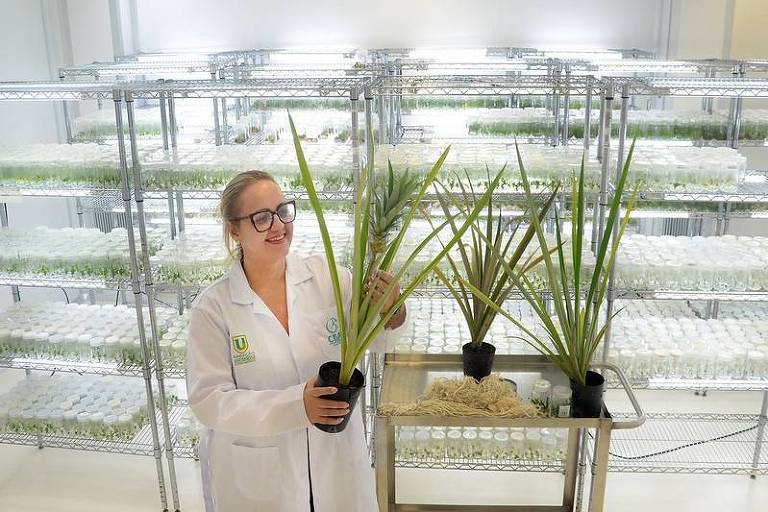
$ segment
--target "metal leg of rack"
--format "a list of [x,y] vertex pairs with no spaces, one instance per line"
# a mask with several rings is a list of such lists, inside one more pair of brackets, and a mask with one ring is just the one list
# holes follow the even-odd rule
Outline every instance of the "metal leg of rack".
[[605,421],[609,423],[607,427],[602,426],[595,431],[595,453],[592,463],[592,476],[588,512],[603,512],[607,479],[607,472],[609,457],[610,441],[610,420],[601,420],[601,424]]
[[[610,163],[610,140],[612,115],[613,85],[610,81],[606,87],[605,94],[603,120],[602,128],[601,132],[602,136],[602,141],[601,178],[599,207],[596,239],[592,240],[593,248],[594,253],[601,244],[603,233],[603,228],[605,221],[605,210],[607,205]],[[596,228],[593,227],[593,233]]]
[[[355,191],[358,189],[360,174],[359,132],[358,105],[360,91],[354,86],[350,91],[351,123],[351,138],[350,136],[352,147],[352,167],[353,187]],[[356,201],[356,193],[353,200]]]
[[581,512],[583,505],[583,496],[585,484],[586,472],[587,446],[587,429],[583,428],[578,429],[579,445],[578,465],[577,474],[577,484],[575,508],[574,507],[575,512]]
[[[559,130],[560,126],[560,96],[557,84],[553,90],[552,98],[553,128],[551,144],[553,146],[557,146],[560,141],[560,134]],[[554,72],[554,78],[556,82],[559,80],[561,72],[559,64]]]
[[227,102],[226,98],[221,98],[220,102],[221,102],[222,128],[222,142],[226,145],[229,141],[229,128],[228,121]]
[[68,106],[67,101],[63,100],[62,102],[63,114],[66,136],[66,142],[71,145],[74,141],[73,137],[71,121],[71,117]]
[[377,97],[378,126],[379,127],[378,134],[378,138],[377,142],[381,143],[385,140],[386,126],[385,103],[383,95],[379,94]]
[[[614,181],[614,187],[618,181],[623,169],[625,163],[624,158],[626,136],[628,121],[629,86],[625,84],[622,88],[621,104],[617,161],[616,168],[616,173]],[[608,293],[606,308],[606,317],[607,325],[606,332],[604,337],[602,358],[603,362],[607,362],[610,348],[611,334],[611,322],[608,321],[613,314],[615,298],[615,290],[616,268],[614,264],[609,276]],[[615,243],[618,236],[619,228],[619,224],[617,221],[613,226],[611,235],[611,246]],[[615,196],[612,192],[611,196]]]
[[[402,136],[403,132],[402,119],[402,89],[398,88],[398,92],[395,98],[395,131],[398,142]],[[400,59],[396,59],[395,68],[396,75],[400,77],[402,76],[402,63]]]
[[763,440],[765,433],[766,425],[768,422],[768,390],[763,392],[762,403],[755,443],[755,449],[753,457],[753,471],[750,476],[754,480],[757,475],[756,471],[757,471],[763,446]]
[[598,120],[598,125],[597,142],[598,146],[597,151],[597,157],[598,161],[602,161],[602,157],[603,155],[602,151],[604,139],[604,133],[603,133],[605,113],[606,109],[605,100],[605,89],[602,88],[600,96],[600,108]]
[[563,119],[562,142],[563,145],[568,145],[569,133],[570,99],[570,79],[571,73],[570,64],[566,64],[565,71],[566,78],[565,79],[565,88],[563,104]]
[[146,228],[144,220],[144,207],[142,179],[137,144],[132,95],[130,91],[126,91],[125,96],[131,145],[131,153],[134,191],[141,247],[141,254],[144,271],[144,281],[147,298],[150,324],[150,337],[155,356],[155,369],[157,384],[158,401],[164,433],[165,451],[173,503],[175,511],[179,511],[180,507],[170,424],[167,401],[165,394],[163,364],[160,350],[155,303],[155,295],[150,264]]
[[183,195],[182,191],[176,191],[176,210],[178,225],[178,232],[180,236],[185,230],[185,216],[183,199]]
[[585,106],[583,145],[584,153],[584,158],[588,160],[591,137],[591,109],[592,97],[593,79],[590,75],[587,79],[587,86]]
[[153,442],[153,451],[156,467],[162,511],[168,511],[168,504],[166,492],[164,472],[157,420],[151,379],[152,373],[150,363],[151,357],[146,339],[138,264],[132,221],[131,204],[131,198],[128,169],[123,131],[122,110],[122,97],[119,90],[115,90],[113,94],[115,109],[121,179],[122,195],[125,211],[125,219],[129,245],[131,274],[131,285],[134,297],[142,356],[143,374],[147,399],[147,407]]
[[173,190],[168,190],[167,195],[169,224],[170,236],[172,240],[175,239],[177,234],[176,229],[176,220],[174,204],[174,194]]
[[177,140],[178,132],[176,119],[175,102],[174,96],[172,92],[168,94],[169,129],[170,127],[171,147],[176,149],[177,145]]
[[[0,205],[0,226],[5,227],[9,227],[9,218],[8,214],[7,203],[3,202]],[[13,285],[9,288],[11,288],[12,299],[14,303],[20,302],[20,293],[18,285]]]
[[167,104],[166,95],[163,91],[160,95],[160,101],[159,99],[160,106],[161,126],[163,145],[163,149],[167,151],[169,148],[169,131],[167,115]]
[[570,510],[573,510],[576,498],[577,475],[579,467],[579,459],[580,447],[581,429],[574,429],[572,428],[568,430],[568,442],[565,472],[565,483],[562,504]]
[[[219,101],[217,97],[212,100],[213,104],[213,109],[214,131],[215,145],[219,146],[222,144],[220,128],[219,111]],[[211,79],[216,81],[217,73],[216,66],[212,66],[211,71]]]

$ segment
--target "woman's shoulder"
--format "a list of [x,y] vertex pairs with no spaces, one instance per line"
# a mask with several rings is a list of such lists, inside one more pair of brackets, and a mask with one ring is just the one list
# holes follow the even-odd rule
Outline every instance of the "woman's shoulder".
[[228,296],[228,283],[230,278],[229,273],[227,273],[203,289],[196,297],[192,304],[192,308],[209,308],[216,305],[220,305]]
[[[319,278],[330,279],[330,272],[327,257],[323,254],[316,254],[310,256],[302,257],[294,256],[297,266],[303,266],[311,277]],[[348,268],[337,263],[337,271],[341,277],[344,274],[350,275],[350,272]]]

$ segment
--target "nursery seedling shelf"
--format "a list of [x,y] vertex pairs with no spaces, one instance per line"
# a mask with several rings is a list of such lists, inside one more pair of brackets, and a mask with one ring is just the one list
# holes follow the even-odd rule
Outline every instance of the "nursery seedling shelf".
[[[611,441],[609,463],[609,472],[650,473],[721,474],[739,474],[768,475],[768,448],[763,445],[756,466],[753,462],[760,419],[759,415],[735,414],[648,414],[646,423],[634,431],[614,432]],[[591,438],[588,442],[591,453],[594,444]],[[616,418],[627,417],[617,413]]]
[[0,286],[39,287],[52,288],[100,289],[118,291],[130,290],[130,282],[127,280],[116,280],[84,276],[48,276],[29,274],[14,274],[0,273]]
[[15,358],[0,358],[0,367],[13,369],[34,370],[54,373],[61,372],[84,374],[139,377],[143,376],[143,370],[141,366],[135,365],[124,365],[116,363],[88,362],[62,361],[29,359]]

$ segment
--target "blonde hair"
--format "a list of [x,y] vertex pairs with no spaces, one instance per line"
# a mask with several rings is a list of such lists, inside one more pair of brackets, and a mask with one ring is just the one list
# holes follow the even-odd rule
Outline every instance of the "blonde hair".
[[250,170],[238,174],[229,181],[222,193],[219,208],[219,212],[222,218],[224,244],[230,256],[234,259],[242,259],[242,248],[238,243],[233,243],[230,231],[232,222],[237,218],[239,213],[238,206],[239,199],[244,190],[250,185],[258,182],[267,180],[276,183],[274,179],[269,173],[259,170]]

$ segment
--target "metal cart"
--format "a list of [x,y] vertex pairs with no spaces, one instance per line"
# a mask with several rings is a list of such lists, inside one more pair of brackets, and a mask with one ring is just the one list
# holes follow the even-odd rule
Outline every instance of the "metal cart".
[[[600,363],[594,365],[596,369],[615,373],[635,411],[636,417],[626,421],[615,421],[604,407],[602,418],[502,418],[423,416],[376,416],[376,476],[380,511],[435,511],[466,510],[468,505],[396,504],[396,489],[395,468],[403,465],[395,453],[396,427],[409,426],[516,427],[568,429],[566,459],[555,463],[539,461],[480,461],[476,460],[442,461],[431,460],[432,465],[408,467],[476,468],[485,466],[491,469],[514,469],[565,472],[565,480],[561,505],[547,506],[517,506],[513,505],[489,506],[472,505],[472,510],[487,510],[516,512],[573,511],[577,508],[577,484],[584,429],[595,429],[595,456],[590,495],[590,511],[602,512],[604,504],[611,430],[636,428],[644,423],[645,415],[622,371],[613,364]],[[435,378],[461,375],[461,356],[448,354],[431,355],[421,354],[388,354],[385,359],[383,386],[381,392],[381,403],[415,401]],[[559,369],[539,356],[497,355],[494,362],[494,371],[515,382],[520,396],[527,397],[535,381],[544,378],[556,385],[568,385],[568,379]]]

